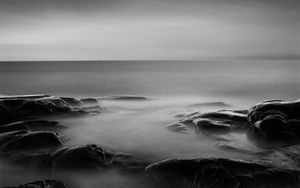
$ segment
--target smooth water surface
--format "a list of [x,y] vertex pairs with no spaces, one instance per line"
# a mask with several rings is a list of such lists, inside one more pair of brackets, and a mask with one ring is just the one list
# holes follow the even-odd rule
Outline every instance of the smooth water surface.
[[[296,100],[300,95],[300,78],[298,61],[193,61],[181,62],[177,61],[153,62],[61,62],[14,62],[0,63],[0,71],[1,75],[0,84],[2,94],[25,94],[42,93],[61,96],[86,97],[98,97],[112,95],[135,95],[146,96],[149,100],[141,101],[124,101],[102,100],[99,104],[106,109],[98,115],[81,118],[59,120],[66,124],[69,128],[60,133],[68,139],[66,146],[72,146],[88,144],[97,144],[114,151],[131,153],[152,162],[168,158],[222,157],[241,159],[254,159],[258,156],[247,153],[242,153],[231,151],[227,151],[217,146],[222,143],[222,139],[213,138],[191,130],[185,133],[177,133],[169,131],[166,127],[176,121],[176,114],[196,111],[205,112],[224,109],[224,106],[208,106],[194,105],[210,102],[220,101],[230,105],[227,109],[245,109],[261,100],[272,98],[277,98],[285,100]],[[129,178],[111,171],[111,174],[104,174],[89,176],[83,174],[61,175],[54,178],[60,178],[66,182],[75,184],[79,187],[85,187],[89,188],[102,186],[107,187],[147,187],[139,177]],[[38,179],[44,176],[49,177],[49,173],[44,175],[33,171],[24,174],[22,169],[1,163],[0,168],[1,177],[6,177],[0,180],[0,186],[5,185],[16,184]],[[252,151],[260,149],[249,141],[245,133],[233,133],[222,137],[230,143]]]

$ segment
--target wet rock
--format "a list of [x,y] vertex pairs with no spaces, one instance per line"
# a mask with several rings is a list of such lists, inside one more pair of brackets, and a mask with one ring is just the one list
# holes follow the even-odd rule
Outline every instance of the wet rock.
[[147,100],[147,98],[142,96],[127,95],[123,95],[121,96],[110,96],[101,98],[101,100],[119,100],[130,101],[134,101],[138,100],[136,101],[143,100],[141,101]]
[[68,97],[60,97],[60,99],[64,100],[66,103],[74,108],[76,107],[77,108],[82,107],[82,102],[74,98]]
[[181,123],[173,123],[175,124],[168,125],[167,129],[168,127],[168,131],[169,130],[177,132],[185,133],[189,131],[189,130],[186,125],[185,125]]
[[264,161],[273,161],[276,165],[280,165],[285,166],[289,168],[293,168],[300,169],[300,146],[298,145],[294,145],[292,146],[284,147],[279,149],[273,150],[275,151],[271,153],[262,159],[266,160]]
[[36,181],[23,184],[17,186],[13,186],[3,187],[4,188],[67,188],[67,186],[63,183],[59,181],[55,180],[45,180],[41,181]]
[[24,120],[26,121],[22,121],[11,123],[6,125],[0,126],[0,133],[8,132],[13,131],[23,130],[40,131],[58,131],[58,130],[66,128],[62,123],[56,121],[40,120]]
[[227,132],[231,131],[232,127],[232,125],[228,123],[216,120],[212,120],[207,118],[197,118],[199,119],[195,119],[193,122],[196,127],[197,130],[200,131],[212,131],[216,133],[219,132]]
[[221,111],[207,113],[203,114],[200,115],[201,118],[209,118],[214,119],[212,118],[218,119],[222,119],[234,121],[241,122],[246,122],[247,120],[247,115],[242,112],[244,111],[227,110],[219,110]]
[[230,107],[232,106],[223,102],[202,102],[204,103],[199,103],[190,105],[187,107],[193,107],[191,108],[198,107],[196,108],[203,107],[227,107],[225,108]]
[[294,143],[298,142],[300,135],[300,101],[289,102],[285,102],[278,100],[270,100],[259,103],[251,108],[248,114],[248,120],[251,125],[251,132],[252,136],[269,141],[280,141],[286,143]]
[[275,167],[271,165],[242,161],[237,161],[228,159],[216,158],[211,159],[177,159],[165,160],[151,165],[146,168],[145,171],[149,176],[154,178],[161,183],[170,187],[209,188],[226,188],[230,187],[243,188],[267,187],[282,188],[294,188],[299,187],[299,177],[300,171]]
[[50,162],[51,160],[52,171],[69,170],[89,170],[110,169],[115,168],[119,170],[138,171],[142,172],[147,163],[140,161],[129,155],[110,152],[105,150],[100,147],[96,145],[88,145],[84,146],[76,147],[62,149],[55,152],[52,156]]
[[83,103],[85,105],[98,105],[98,100],[94,98],[82,98],[84,99],[80,99],[81,103]]
[[36,100],[28,99],[10,99],[0,100],[0,124],[4,124],[27,119],[32,119],[37,117],[46,116],[57,114],[66,113],[70,112],[71,110],[70,106],[69,106],[65,104],[62,99],[61,101],[52,99],[50,100],[43,98],[39,99],[34,99]]
[[0,134],[3,133],[15,131],[28,130],[29,130],[27,126],[25,124],[21,123],[15,123],[17,124],[12,123],[14,124],[3,125],[5,126],[0,126]]
[[[0,125],[6,124],[18,121],[35,119],[39,119],[48,116],[80,116],[90,114],[91,109],[87,109],[84,107],[82,107],[82,103],[78,100],[73,98],[67,97],[59,97],[49,96],[45,96],[35,97],[30,96],[30,97],[25,96],[25,97],[20,96],[8,98],[8,97],[0,99]],[[94,106],[96,107],[101,108],[98,106]],[[94,111],[91,113],[94,114]]]
[[0,100],[7,99],[36,99],[45,97],[49,97],[51,95],[39,94],[35,94],[31,95],[2,95],[0,96]]
[[87,145],[83,146],[62,148],[50,153],[46,152],[30,153],[25,153],[12,155],[6,158],[9,161],[16,164],[34,167],[40,169],[46,169],[51,171],[54,173],[59,173],[62,171],[91,171],[100,172],[113,169],[120,171],[118,172],[133,173],[142,173],[144,168],[150,164],[133,156],[128,154],[118,153],[105,150],[99,146],[95,145]]
[[231,152],[235,152],[241,154],[253,155],[257,157],[262,157],[266,156],[271,153],[273,152],[269,150],[262,150],[258,148],[249,147],[244,145],[226,141],[227,142],[220,142],[216,144],[217,147],[223,150]]
[[12,151],[13,152],[26,151],[31,151],[45,149],[56,148],[62,146],[63,142],[63,139],[58,136],[58,134],[48,131],[39,131],[35,132],[25,131],[14,131],[12,132],[4,133],[0,134],[0,151],[2,151],[2,155],[10,155]]
[[[183,126],[186,126],[188,128],[193,128],[197,131],[205,132],[222,133],[228,133],[229,131],[246,130],[249,128],[248,122],[247,119],[247,115],[244,111],[224,110],[219,110],[221,111],[204,113],[196,112],[190,113],[180,117],[182,118],[177,122],[179,123],[174,123],[173,125],[169,126],[170,130],[176,131],[180,132],[179,131],[183,130]],[[179,126],[173,126],[175,125],[181,125]]]
[[103,108],[99,106],[91,106],[87,107],[81,107],[79,110],[79,112],[84,112],[88,114],[97,114],[101,112],[102,110],[103,112]]

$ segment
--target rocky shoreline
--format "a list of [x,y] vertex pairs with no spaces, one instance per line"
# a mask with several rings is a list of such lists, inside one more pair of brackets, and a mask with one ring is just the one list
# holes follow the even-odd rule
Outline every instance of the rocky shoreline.
[[[225,135],[231,132],[244,132],[262,151],[251,151],[225,142],[217,146],[227,150],[235,150],[241,152],[249,152],[261,156],[255,161],[234,160],[219,158],[184,159],[168,159],[153,164],[149,162],[132,155],[106,149],[97,145],[83,145],[71,147],[64,146],[65,140],[64,136],[60,134],[60,130],[69,128],[60,122],[52,119],[55,117],[79,117],[90,116],[101,113],[104,109],[97,100],[148,100],[144,97],[134,96],[120,96],[106,97],[101,99],[89,98],[78,99],[69,97],[60,97],[41,94],[41,95],[0,96],[0,159],[9,163],[50,172],[55,174],[64,171],[85,171],[96,173],[112,169],[124,174],[138,174],[144,176],[159,186],[166,187],[191,187],[200,188],[216,187],[220,188],[233,187],[244,188],[249,187],[300,187],[300,155],[297,151],[300,137],[300,101],[287,102],[278,100],[270,100],[261,102],[246,110],[222,110],[208,113],[194,112],[177,115],[177,121],[167,127],[170,131],[181,132],[192,130],[218,139],[221,135]],[[68,187],[64,183],[54,180],[41,180],[13,187],[60,188]],[[274,164],[267,160],[279,153],[291,160],[291,165]],[[222,103],[224,107],[229,106]],[[212,103],[215,105],[220,103]]]

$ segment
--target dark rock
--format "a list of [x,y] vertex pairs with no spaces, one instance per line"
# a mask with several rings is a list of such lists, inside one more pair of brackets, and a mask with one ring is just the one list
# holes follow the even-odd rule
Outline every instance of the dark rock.
[[247,115],[239,111],[229,110],[219,110],[221,111],[206,113],[202,114],[198,117],[205,118],[209,118],[222,119],[234,121],[245,122],[247,121]]
[[231,124],[225,122],[214,120],[209,119],[205,118],[198,118],[193,121],[195,126],[196,126],[197,130],[202,131],[212,131],[216,133],[219,132],[227,132],[231,131],[232,127]]
[[77,108],[82,107],[82,102],[74,98],[68,97],[60,97],[60,99],[64,100],[66,103],[74,108],[76,107]]
[[190,105],[187,107],[230,107],[232,106],[223,102],[202,102],[204,103],[199,103]]
[[49,97],[51,95],[39,94],[35,94],[31,95],[4,95],[0,96],[0,100],[7,99],[36,99],[45,97]]
[[12,155],[7,157],[6,159],[11,162],[16,164],[35,167],[35,168],[44,169],[50,170],[51,172],[58,173],[62,171],[103,171],[113,169],[115,169],[121,172],[132,173],[141,173],[144,169],[149,163],[143,161],[133,156],[126,154],[112,152],[105,150],[100,147],[96,145],[86,145],[84,146],[63,148],[50,153],[46,152],[32,153],[25,153]]
[[181,116],[181,119],[176,123],[168,127],[170,130],[177,131],[179,132],[183,130],[183,126],[186,126],[188,128],[193,128],[198,131],[204,132],[221,133],[226,133],[230,131],[245,130],[247,130],[249,127],[247,119],[247,115],[244,111],[224,110],[219,110],[221,111],[204,113],[196,112],[191,113]]
[[55,114],[67,113],[71,111],[71,109],[63,100],[53,99],[50,100],[43,98],[39,99],[34,99],[36,100],[28,99],[12,99],[0,100],[0,124],[4,124],[22,120],[35,118],[38,117],[43,116],[47,116]]
[[223,150],[225,150],[231,152],[235,152],[240,154],[255,155],[257,157],[262,157],[266,156],[271,153],[273,152],[269,150],[264,150],[253,148],[251,148],[247,146],[239,144],[233,142],[229,142],[227,141],[225,142],[220,142],[216,144],[217,147]]
[[67,186],[63,183],[59,181],[55,180],[44,180],[42,181],[36,181],[28,183],[22,184],[23,185],[14,186],[2,187],[5,188],[67,188]]
[[266,140],[267,141],[277,141],[287,143],[293,143],[298,142],[300,135],[300,101],[290,102],[285,102],[278,100],[270,100],[268,101],[264,101],[256,105],[251,108],[248,114],[248,120],[251,125],[251,133],[250,131],[251,136]]
[[237,161],[228,159],[216,158],[211,159],[189,159],[185,160],[181,159],[165,160],[151,165],[146,168],[145,171],[148,175],[163,183],[163,184],[175,187],[204,188],[226,188],[230,187],[243,188],[268,187],[281,188],[294,188],[299,187],[299,177],[300,171],[275,167],[271,165],[242,161]]
[[25,151],[23,150],[30,151],[44,149],[56,148],[62,145],[63,141],[57,134],[52,132],[46,131],[39,131],[35,132],[23,131],[16,131],[12,132],[4,133],[0,134],[0,150],[2,150],[3,154],[6,155],[16,151]]
[[143,100],[143,101],[148,99],[145,97],[140,96],[128,95],[124,95],[122,96],[110,96],[101,98],[101,100],[121,100],[128,101]]
[[94,98],[84,98],[79,100],[85,105],[98,105],[98,100]]
[[22,130],[41,131],[57,131],[61,129],[66,128],[64,125],[59,122],[55,121],[41,120],[24,120],[26,121],[22,121],[11,123],[6,125],[0,126],[0,133],[2,133],[12,131]]
[[104,109],[102,107],[98,106],[90,106],[88,107],[82,107],[78,110],[80,111],[87,112],[89,114],[95,114],[99,113]]
[[28,130],[29,130],[27,126],[25,124],[21,123],[15,123],[17,124],[12,123],[14,124],[9,124],[4,126],[0,126],[0,134],[3,133],[15,131]]
[[175,124],[168,125],[168,126],[167,128],[172,131],[185,133],[189,131],[187,130],[189,130],[187,126],[181,123],[173,123]]
[[[84,107],[82,107],[82,103],[78,100],[73,98],[65,97],[43,96],[45,97],[27,97],[17,96],[19,97],[5,98],[0,99],[0,125],[6,124],[18,121],[36,119],[44,118],[46,116],[79,116],[91,114],[96,113],[91,109],[87,109]],[[100,110],[97,111],[99,114]],[[99,106],[96,107],[100,108]]]
[[59,150],[54,153],[51,158],[52,167],[52,171],[69,170],[91,170],[108,169],[115,168],[120,170],[131,171],[143,171],[143,170],[147,164],[136,159],[129,155],[109,152],[96,145],[86,145],[86,146],[67,148]]

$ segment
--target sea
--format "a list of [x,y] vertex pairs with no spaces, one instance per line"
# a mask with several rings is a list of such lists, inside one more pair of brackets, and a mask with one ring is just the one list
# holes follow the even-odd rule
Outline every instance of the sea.
[[[175,61],[48,61],[0,62],[0,95],[46,94],[79,98],[93,97],[98,99],[109,96],[142,96],[148,100],[99,100],[99,104],[104,110],[98,115],[81,118],[66,118],[60,120],[69,128],[59,133],[66,138],[65,146],[69,147],[88,144],[97,144],[108,150],[132,154],[151,162],[172,158],[196,158],[219,157],[234,159],[255,160],[259,158],[250,151],[262,151],[250,141],[245,133],[232,133],[223,135],[223,139],[216,139],[195,131],[191,129],[183,133],[170,131],[167,126],[176,123],[178,115],[194,112],[201,113],[225,109],[247,109],[259,102],[267,99],[296,100],[300,98],[300,60],[277,60],[227,59],[223,60]],[[110,172],[90,175],[77,173],[56,175],[23,168],[0,161],[0,186],[15,185],[41,179],[59,179],[76,188],[120,187],[129,188],[135,187],[146,188],[153,186],[145,183],[142,178],[123,175],[114,171]],[[220,145],[224,144],[222,140],[226,140],[234,146],[251,152],[238,152],[238,150],[224,150]],[[206,105],[211,103],[216,105]]]

